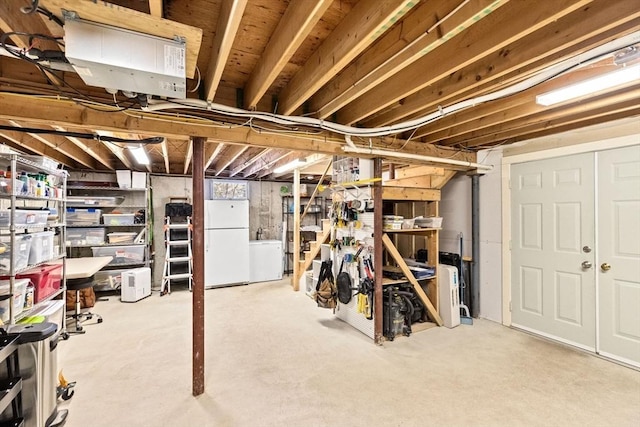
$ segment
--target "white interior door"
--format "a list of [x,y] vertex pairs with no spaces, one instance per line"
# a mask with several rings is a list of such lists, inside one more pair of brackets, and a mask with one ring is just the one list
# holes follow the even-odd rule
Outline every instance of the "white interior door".
[[595,276],[593,272],[595,234],[594,219],[594,153],[587,153],[573,156],[536,161],[513,165],[511,169],[512,255],[511,279],[512,297],[512,325],[528,330],[591,350],[595,350]]
[[601,354],[640,366],[640,146],[629,147],[603,151],[598,153],[598,262],[597,269],[599,277],[599,350]]

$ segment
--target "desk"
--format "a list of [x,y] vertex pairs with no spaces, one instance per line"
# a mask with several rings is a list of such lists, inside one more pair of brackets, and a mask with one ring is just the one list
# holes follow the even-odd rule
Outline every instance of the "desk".
[[[90,278],[110,262],[114,258],[110,256],[105,256],[103,257],[92,257],[70,258],[66,258],[65,267],[66,278],[69,280]],[[61,264],[63,260],[59,260],[55,263]]]

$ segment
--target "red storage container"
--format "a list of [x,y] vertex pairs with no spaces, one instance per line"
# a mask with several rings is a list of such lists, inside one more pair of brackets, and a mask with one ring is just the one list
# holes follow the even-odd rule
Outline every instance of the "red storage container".
[[60,289],[62,274],[62,265],[42,265],[35,268],[28,270],[16,275],[17,278],[26,278],[30,279],[34,287],[34,303],[39,303]]

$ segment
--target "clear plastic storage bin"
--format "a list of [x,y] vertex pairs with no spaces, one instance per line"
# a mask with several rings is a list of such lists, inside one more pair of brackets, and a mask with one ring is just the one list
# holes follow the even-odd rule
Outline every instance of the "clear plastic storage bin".
[[94,275],[93,280],[94,289],[100,291],[111,290],[115,290],[120,288],[121,284],[121,273],[129,270],[123,269],[118,269],[114,270],[107,270],[99,271]]
[[132,214],[103,214],[103,225],[134,225],[134,218],[135,214],[131,213]]
[[50,260],[54,257],[53,242],[55,233],[52,231],[42,231],[44,232],[31,233],[32,239],[29,254],[29,264],[36,264]]
[[67,226],[80,226],[99,225],[102,213],[101,209],[87,208],[67,208],[67,213],[66,220]]
[[138,233],[134,232],[115,232],[107,234],[108,239],[108,243],[113,244],[128,244],[133,243]]
[[[32,235],[28,234],[19,234],[15,236],[15,249],[16,253],[14,269],[24,269],[28,264],[29,260],[29,256],[32,238]],[[10,274],[11,252],[14,248],[11,247],[11,239],[9,235],[2,235],[0,238],[0,250],[4,250],[0,255],[0,274]]]
[[[29,210],[15,209],[15,219],[14,223],[18,228],[21,226],[47,226],[47,218],[49,214],[49,210]],[[11,210],[2,210],[0,213],[0,226],[10,226],[10,220]]]
[[126,246],[118,246],[96,247],[92,247],[93,257],[112,256],[113,258],[108,265],[121,265],[143,263],[145,256],[145,245],[130,245]]
[[[14,316],[22,312],[24,308],[26,290],[29,283],[29,279],[15,279],[14,286]],[[0,301],[0,317],[4,323],[9,322],[9,299]],[[0,295],[5,295],[10,294],[10,280],[0,280]]]
[[66,233],[66,242],[67,246],[79,246],[102,245],[105,243],[105,228],[67,228]]

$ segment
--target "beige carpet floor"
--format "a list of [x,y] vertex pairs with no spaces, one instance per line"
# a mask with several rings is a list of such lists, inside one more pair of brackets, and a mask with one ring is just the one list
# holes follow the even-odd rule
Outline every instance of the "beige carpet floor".
[[66,427],[138,426],[458,426],[640,426],[640,372],[482,319],[453,329],[434,328],[378,346],[362,334],[334,317],[329,310],[318,309],[303,292],[294,293],[286,281],[204,291],[206,300],[205,394],[196,398],[191,395],[191,293],[181,289],[161,298],[157,293],[137,303],[121,303],[116,296],[97,304],[94,311],[102,314],[105,323],[86,326],[87,333],[59,344],[59,366],[69,381],[77,381],[74,398],[60,405],[70,411]]

